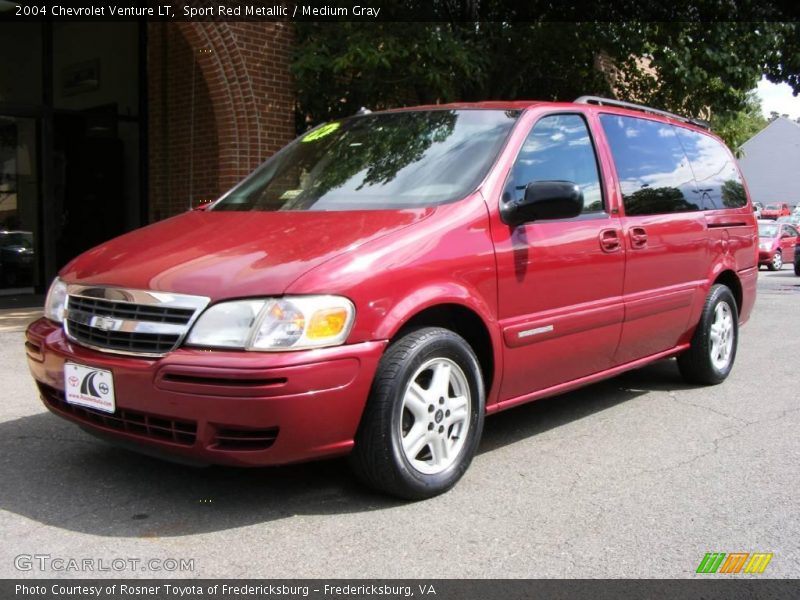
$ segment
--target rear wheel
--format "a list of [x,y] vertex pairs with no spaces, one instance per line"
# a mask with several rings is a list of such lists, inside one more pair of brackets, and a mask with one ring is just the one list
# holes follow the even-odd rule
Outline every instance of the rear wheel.
[[773,255],[772,259],[768,265],[768,269],[771,271],[781,270],[783,265],[782,254],[780,250],[777,250]]
[[796,276],[800,276],[800,256],[795,256],[794,263],[794,272]]
[[729,288],[725,285],[715,284],[710,290],[699,322],[692,339],[690,348],[678,356],[678,365],[683,378],[692,383],[711,385],[720,383],[726,379],[733,367],[738,343],[738,314],[736,302]]
[[351,464],[357,476],[370,486],[384,492],[407,499],[421,499],[435,496],[448,490],[462,477],[475,454],[482,430],[485,404],[482,376],[477,358],[468,343],[454,332],[440,328],[429,327],[413,331],[392,344],[382,358],[356,438]]

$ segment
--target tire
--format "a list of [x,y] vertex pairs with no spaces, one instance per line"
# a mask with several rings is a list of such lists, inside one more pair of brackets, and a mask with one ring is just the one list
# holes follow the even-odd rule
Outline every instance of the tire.
[[794,263],[794,272],[796,276],[800,276],[800,260],[797,259],[799,258],[795,258]]
[[407,500],[419,500],[435,496],[449,490],[465,473],[478,447],[484,422],[485,396],[481,369],[473,350],[465,340],[450,330],[436,327],[427,327],[412,331],[390,345],[380,362],[355,440],[355,447],[350,457],[351,467],[359,479],[372,488]]
[[738,343],[738,309],[733,295],[727,285],[715,284],[711,289],[704,305],[700,320],[693,336],[690,348],[678,356],[678,367],[684,379],[690,383],[705,385],[719,384],[727,378],[731,371],[735,360]]
[[782,254],[780,250],[777,250],[773,255],[772,260],[767,264],[769,271],[774,271],[781,270],[783,266]]

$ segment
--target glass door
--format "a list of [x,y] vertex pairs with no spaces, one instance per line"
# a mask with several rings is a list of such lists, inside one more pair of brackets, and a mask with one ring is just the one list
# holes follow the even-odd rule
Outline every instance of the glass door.
[[0,295],[33,294],[35,286],[40,285],[40,257],[37,251],[39,216],[39,179],[37,173],[37,123],[35,118],[0,116]]

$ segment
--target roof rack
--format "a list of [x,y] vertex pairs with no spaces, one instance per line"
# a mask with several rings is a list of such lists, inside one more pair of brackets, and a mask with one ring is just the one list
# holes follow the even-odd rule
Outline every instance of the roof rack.
[[591,104],[613,106],[664,116],[697,126],[710,131],[710,125],[706,120],[685,117],[666,111],[638,104],[595,96],[588,95],[577,98],[574,102],[580,104]]

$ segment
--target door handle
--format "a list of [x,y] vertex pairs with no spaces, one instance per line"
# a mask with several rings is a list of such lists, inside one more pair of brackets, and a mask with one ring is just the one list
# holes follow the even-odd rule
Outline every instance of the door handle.
[[616,229],[606,229],[601,231],[599,236],[601,249],[606,252],[612,252],[619,251],[621,248],[620,238]]
[[648,239],[647,233],[645,229],[641,227],[634,227],[630,229],[631,247],[635,249],[640,249],[646,247]]

